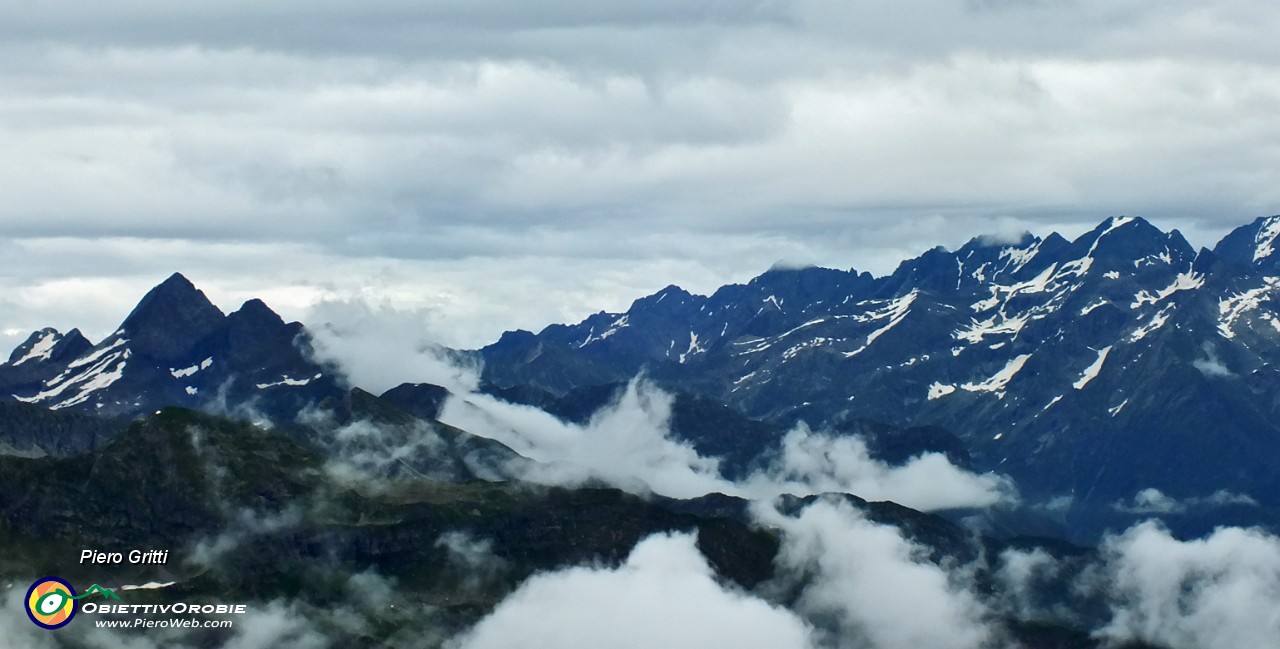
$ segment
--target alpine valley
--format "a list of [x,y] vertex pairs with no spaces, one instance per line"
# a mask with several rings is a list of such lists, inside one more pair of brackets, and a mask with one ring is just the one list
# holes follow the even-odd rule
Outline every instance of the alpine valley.
[[[654,551],[692,537],[715,592],[793,616],[811,647],[1199,647],[1199,635],[1170,631],[1222,592],[1264,593],[1279,580],[1232,581],[1261,563],[1196,564],[1199,549],[1239,544],[1280,562],[1280,375],[1280,217],[1259,218],[1204,250],[1139,218],[1111,218],[1073,241],[1058,235],[974,239],[956,251],[931,249],[883,278],[852,270],[781,267],[702,297],[672,285],[616,313],[599,312],[580,322],[507,333],[482,350],[434,350],[439,359],[473,375],[469,387],[406,383],[376,396],[350,381],[341,364],[318,351],[314,332],[253,299],[227,315],[180,273],[151,289],[115,332],[96,342],[77,331],[35,331],[0,367],[0,578],[11,596],[41,574],[115,588],[132,603],[248,601],[260,615],[292,620],[282,646],[480,647],[486,631],[557,579],[641,572]],[[80,565],[74,560],[84,550],[170,549],[165,565]],[[1140,579],[1143,541],[1191,558],[1169,570],[1168,590]],[[196,630],[165,636],[160,646],[224,646],[227,632]],[[65,646],[102,646],[91,623],[79,621],[56,639]],[[902,589],[901,617],[879,609]],[[130,642],[154,642],[158,636],[120,631]]]

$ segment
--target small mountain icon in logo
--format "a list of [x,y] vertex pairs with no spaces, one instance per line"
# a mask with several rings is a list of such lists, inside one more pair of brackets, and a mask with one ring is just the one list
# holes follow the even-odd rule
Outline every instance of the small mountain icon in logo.
[[114,593],[113,589],[104,588],[97,584],[93,584],[82,594],[70,599],[77,600],[84,599],[94,594],[99,594],[103,596],[103,598],[110,600],[112,599],[120,601],[120,597]]

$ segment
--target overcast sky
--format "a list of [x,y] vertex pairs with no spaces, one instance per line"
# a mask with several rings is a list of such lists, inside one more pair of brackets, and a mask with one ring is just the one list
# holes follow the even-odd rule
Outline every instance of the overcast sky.
[[673,282],[700,293],[754,276],[778,261],[887,272],[902,258],[988,232],[1080,233],[1111,214],[1138,214],[1207,246],[1231,228],[1280,208],[1280,6],[1261,0],[912,0],[652,0],[640,4],[576,0],[158,1],[66,2],[0,3],[0,338],[8,347],[37,326],[80,327],[95,340],[112,330],[149,286],[181,270],[226,310],[259,295],[288,317],[304,319],[317,301],[359,301],[413,311],[444,344],[478,347],[509,328],[531,328],[613,309]]

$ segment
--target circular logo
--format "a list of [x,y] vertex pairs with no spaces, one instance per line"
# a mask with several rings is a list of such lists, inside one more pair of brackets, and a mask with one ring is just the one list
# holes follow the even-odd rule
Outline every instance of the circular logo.
[[46,577],[35,582],[26,593],[26,610],[29,617],[37,626],[50,630],[60,628],[70,622],[76,612],[75,590],[70,584],[56,577]]

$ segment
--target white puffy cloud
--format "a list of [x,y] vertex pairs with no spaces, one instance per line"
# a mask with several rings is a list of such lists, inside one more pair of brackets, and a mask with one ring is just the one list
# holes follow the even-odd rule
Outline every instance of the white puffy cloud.
[[437,384],[456,392],[473,392],[479,385],[479,367],[452,356],[450,351],[435,342],[439,338],[433,330],[431,313],[402,310],[390,306],[370,307],[366,302],[321,302],[312,308],[310,328],[316,359],[338,364],[354,385],[378,394],[404,382]]
[[687,498],[717,493],[767,500],[782,494],[810,495],[828,492],[851,493],[870,500],[890,500],[925,511],[970,507],[984,507],[1015,500],[1017,495],[1009,479],[994,474],[978,475],[954,466],[942,455],[930,452],[912,459],[902,466],[892,466],[871,457],[861,437],[817,434],[802,426],[785,435],[779,456],[766,468],[736,483],[721,476],[718,458],[701,456],[691,444],[673,439],[670,428],[672,397],[644,378],[631,381],[616,400],[602,407],[583,425],[567,422],[534,407],[509,403],[485,394],[454,395],[446,402],[439,420],[475,434],[497,440],[536,463],[520,464],[520,477],[537,483],[576,486],[594,478],[635,493]]
[[718,459],[701,457],[691,445],[669,438],[672,397],[644,380],[633,380],[616,401],[601,408],[583,425],[566,422],[534,407],[511,404],[481,393],[451,398],[444,406],[439,420],[472,433],[497,440],[537,463],[522,466],[521,478],[543,484],[579,485],[594,478],[636,493],[654,493],[683,499],[715,492],[732,493],[736,488],[720,476]]
[[534,649],[693,647],[733,647],[737,649],[803,649],[811,647],[809,627],[794,614],[745,593],[734,591],[718,583],[691,535],[675,534],[650,536],[637,544],[624,564],[617,568],[578,567],[532,576],[475,627],[449,644],[452,649],[504,649],[514,644]]
[[994,574],[998,598],[1005,609],[1017,619],[1026,620],[1042,620],[1046,618],[1069,617],[1070,613],[1063,602],[1054,602],[1051,609],[1046,609],[1037,592],[1047,583],[1055,581],[1061,577],[1062,567],[1058,560],[1043,549],[1022,550],[1014,548],[1008,548],[1000,553]]
[[1247,649],[1273,647],[1280,634],[1280,539],[1255,529],[1223,528],[1200,540],[1180,541],[1155,522],[1145,522],[1103,543],[1112,596],[1113,618],[1097,635],[1116,642],[1140,640],[1180,649],[1207,649],[1226,646]]
[[764,505],[755,509],[762,523],[781,529],[784,541],[776,565],[804,586],[794,609],[807,619],[819,621],[827,631],[821,644],[842,649],[915,649],[923,646],[938,649],[978,649],[990,646],[996,637],[989,610],[972,590],[962,571],[949,572],[927,560],[927,551],[904,537],[899,529],[870,521],[847,503],[818,500],[794,516],[784,516]]
[[1016,490],[1011,480],[996,474],[975,474],[955,466],[941,453],[927,453],[914,457],[901,466],[893,466],[871,457],[865,441],[859,436],[837,436],[812,432],[802,424],[788,433],[782,441],[782,453],[768,468],[747,478],[745,492],[765,496],[786,493],[803,496],[830,492],[855,494],[867,500],[889,500],[923,511],[988,506],[1016,500]]

